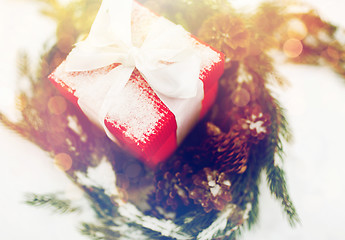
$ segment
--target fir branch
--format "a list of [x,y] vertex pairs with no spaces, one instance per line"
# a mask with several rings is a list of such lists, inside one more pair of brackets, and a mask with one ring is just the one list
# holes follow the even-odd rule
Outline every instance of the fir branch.
[[268,165],[266,169],[267,175],[267,179],[271,193],[279,200],[281,200],[281,202],[284,208],[285,213],[288,215],[288,219],[291,226],[293,226],[300,222],[297,212],[289,196],[287,189],[285,178],[285,174],[283,170],[277,166],[273,165]]
[[186,214],[183,215],[174,221],[179,225],[182,226],[183,231],[192,235],[195,236],[200,232],[210,226],[212,223],[217,217],[217,212],[215,211],[211,211],[210,213],[206,213],[205,211],[199,209],[195,211],[191,211]]
[[175,238],[170,236],[162,235],[162,233],[158,231],[155,231],[151,229],[138,224],[131,222],[132,223],[127,223],[127,222],[123,224],[125,224],[129,226],[130,228],[140,230],[141,234],[141,235],[136,234],[134,238],[133,235],[133,233],[131,238],[127,238],[130,239],[134,239],[132,238],[138,239],[137,236],[141,236],[139,238],[151,240],[178,240],[178,238]]
[[248,217],[248,215],[251,210],[250,204],[247,204],[246,209],[242,210],[235,204],[230,203],[223,211],[217,214],[217,218],[213,221],[211,225],[199,233],[196,239],[200,240],[215,239],[233,239],[235,235],[235,232],[239,231],[240,227]]
[[281,201],[283,207],[285,211],[289,218],[288,219],[291,226],[293,226],[300,221],[296,210],[290,198],[287,190],[285,178],[285,174],[283,170],[277,166],[275,157],[278,157],[282,159],[283,152],[283,148],[281,140],[281,136],[289,140],[290,136],[287,123],[283,113],[283,109],[280,107],[278,102],[268,93],[267,96],[272,99],[269,101],[272,114],[272,119],[271,132],[270,136],[267,140],[266,150],[264,154],[266,174],[269,187],[271,194]]
[[32,137],[32,132],[30,128],[28,128],[27,124],[26,124],[23,122],[15,123],[10,120],[9,120],[7,116],[0,112],[0,122],[6,127],[16,133],[28,140],[30,140],[34,141],[34,139]]
[[123,217],[127,219],[127,223],[133,223],[144,228],[146,228],[158,233],[159,233],[163,236],[181,240],[186,239],[184,240],[192,239],[192,237],[182,231],[182,227],[177,225],[173,221],[162,219],[162,220],[149,216],[145,215],[136,208],[133,204],[129,203],[124,203],[126,204],[121,204],[119,208],[119,212]]
[[223,235],[228,224],[228,221],[229,217],[233,212],[234,211],[233,204],[229,204],[226,209],[219,213],[217,219],[207,228],[202,231],[197,235],[197,239],[200,240],[210,240],[220,235]]
[[103,221],[112,222],[113,217],[119,216],[118,209],[116,205],[114,205],[114,200],[113,202],[107,194],[106,196],[104,189],[97,187],[87,188],[83,186],[82,187],[89,196],[89,199],[93,201],[91,201],[91,206],[94,210],[96,214],[97,218],[101,219]]
[[103,189],[97,187],[87,188],[82,186],[89,195],[89,199],[91,200],[91,205],[95,212],[97,217],[104,225],[103,232],[107,227],[112,228],[117,225],[120,228],[126,226],[132,227],[143,234],[147,234],[152,239],[191,239],[191,237],[181,231],[182,230],[180,226],[174,224],[172,221],[163,219],[162,220],[147,216],[138,210],[135,206],[130,203],[124,203],[121,198],[114,196],[111,200],[108,195],[106,195]]
[[17,65],[18,73],[19,77],[26,77],[30,80],[31,86],[33,83],[33,77],[31,71],[30,61],[29,57],[27,53],[22,51],[23,52],[19,52],[17,58]]
[[36,1],[39,3],[40,3],[45,6],[41,11],[41,14],[56,20],[60,18],[61,20],[61,14],[58,13],[64,12],[63,11],[63,7],[61,3],[57,0],[34,0]]
[[32,193],[29,193],[25,195],[26,200],[25,201],[26,204],[37,207],[48,207],[52,209],[55,213],[62,213],[60,214],[71,213],[80,212],[82,208],[72,206],[72,204],[70,200],[63,200],[58,198],[57,194],[48,194],[40,195]]
[[244,173],[245,179],[241,180],[246,182],[247,186],[242,188],[246,193],[242,196],[242,200],[241,204],[243,209],[247,204],[250,204],[250,208],[247,221],[248,227],[250,229],[257,223],[259,214],[259,196],[260,192],[259,189],[260,179],[260,175],[262,171],[262,164],[257,157],[259,150],[260,152],[260,147],[255,147],[257,148],[252,148],[249,158],[248,170]]
[[[80,232],[84,235],[89,237],[94,240],[118,240],[122,235],[119,231],[113,230],[108,226],[100,226],[93,224],[86,223],[82,223],[82,227],[80,228]],[[141,238],[136,238],[139,239]]]
[[258,185],[254,185],[251,189],[251,199],[250,203],[251,205],[251,209],[249,212],[247,223],[248,224],[248,228],[250,229],[257,223],[259,215],[259,190]]

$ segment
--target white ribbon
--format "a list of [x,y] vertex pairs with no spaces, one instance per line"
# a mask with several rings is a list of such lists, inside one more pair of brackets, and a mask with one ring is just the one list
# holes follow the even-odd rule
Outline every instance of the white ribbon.
[[[148,83],[161,99],[185,99],[194,98],[200,94],[200,82],[199,78],[200,68],[200,58],[194,53],[192,44],[189,33],[179,26],[174,24],[163,18],[159,18],[150,26],[149,31],[141,46],[134,46],[132,43],[132,30],[131,22],[132,6],[133,2],[128,0],[103,0],[101,6],[88,36],[86,40],[79,42],[66,59],[65,69],[67,72],[82,71],[90,71],[116,63],[122,64],[105,74],[100,80],[106,83],[111,82],[103,102],[99,113],[92,113],[98,115],[103,126],[103,121],[107,112],[116,100],[111,96],[116,96],[124,88],[130,77],[136,67]],[[88,100],[79,98],[83,110],[83,102]],[[163,100],[163,101],[170,109],[170,106]]]

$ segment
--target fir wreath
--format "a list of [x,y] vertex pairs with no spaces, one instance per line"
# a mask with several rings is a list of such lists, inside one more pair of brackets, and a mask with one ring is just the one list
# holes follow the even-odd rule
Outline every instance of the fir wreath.
[[[284,53],[290,61],[307,64],[326,64],[345,77],[345,49],[335,36],[344,31],[322,20],[315,11],[305,4],[298,3],[264,2],[252,14],[245,14],[233,9],[227,0],[179,0],[175,1],[161,0],[140,0],[145,6],[181,25],[207,43],[225,53],[227,59],[225,72],[220,81],[220,88],[216,102],[207,116],[193,131],[174,155],[154,171],[148,169],[140,162],[125,153],[105,137],[73,106],[62,98],[47,80],[47,76],[66,56],[78,38],[88,31],[100,3],[98,0],[76,0],[65,6],[54,0],[38,0],[45,4],[41,12],[57,21],[56,44],[44,53],[37,75],[30,72],[28,55],[23,54],[19,62],[19,71],[31,82],[31,94],[23,92],[18,96],[18,106],[22,114],[22,121],[13,123],[0,113],[0,119],[3,124],[39,146],[50,154],[72,180],[83,190],[96,214],[98,223],[81,223],[81,233],[95,239],[235,239],[245,225],[251,227],[257,220],[260,173],[265,172],[271,193],[280,201],[291,225],[298,223],[299,219],[288,193],[283,170],[275,162],[283,156],[282,141],[292,138],[280,104],[270,93],[269,86],[273,84],[284,85],[285,81],[275,70],[274,54]],[[28,194],[27,203],[36,206],[51,206],[61,213],[82,211],[72,203],[59,198],[58,194],[37,195]],[[99,175],[107,176],[104,180]]]

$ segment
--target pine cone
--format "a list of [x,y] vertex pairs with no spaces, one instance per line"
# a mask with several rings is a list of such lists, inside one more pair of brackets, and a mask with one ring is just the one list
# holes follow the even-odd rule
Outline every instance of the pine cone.
[[227,64],[229,60],[239,61],[246,57],[249,51],[250,40],[249,31],[247,30],[242,18],[238,16],[231,16],[228,14],[218,14],[205,21],[201,28],[199,32],[199,37],[206,42],[217,49],[225,53]]
[[249,149],[246,136],[239,134],[241,133],[232,129],[226,134],[219,130],[215,130],[217,127],[211,123],[208,123],[208,130],[209,134],[214,134],[211,138],[208,143],[211,149],[211,153],[215,160],[218,169],[222,169],[226,173],[242,173],[247,169],[247,165],[246,167],[248,157]]
[[246,138],[244,138],[237,133],[230,132],[230,134],[226,134],[223,138],[225,140],[220,142],[217,146],[217,156],[216,163],[223,168],[223,166],[225,170],[228,174],[228,172],[243,173],[247,168],[246,164],[247,164],[249,149]]
[[262,108],[258,105],[257,105],[253,107],[246,107],[244,111],[244,117],[238,119],[237,124],[233,127],[234,131],[238,131],[241,135],[245,135],[248,139],[249,141],[253,143],[257,143],[268,135],[269,131],[270,121],[270,117],[268,114],[264,114],[261,109]]
[[213,209],[218,210],[223,210],[227,203],[232,200],[232,196],[230,191],[231,183],[224,172],[220,172],[217,170],[212,170],[209,168],[205,168],[197,174],[192,177],[194,185],[189,192],[189,197],[194,200],[194,204],[200,204],[204,208],[205,212],[209,212]]
[[193,172],[192,168],[187,164],[182,165],[182,161],[178,160],[173,163],[173,166],[169,169],[165,166],[163,166],[160,172],[156,174],[156,201],[161,203],[162,206],[167,209],[170,207],[175,211],[181,203],[186,206],[189,205],[189,201],[188,194],[187,185],[191,183],[191,176]]

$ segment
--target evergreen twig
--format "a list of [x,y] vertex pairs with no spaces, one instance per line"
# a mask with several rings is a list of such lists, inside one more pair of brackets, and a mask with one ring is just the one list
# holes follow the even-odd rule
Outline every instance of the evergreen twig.
[[288,193],[285,178],[285,174],[283,170],[277,166],[272,165],[268,165],[266,169],[267,175],[267,179],[271,193],[279,200],[280,200],[286,214],[287,214],[290,225],[293,226],[300,222],[298,215],[293,203],[292,202]]
[[112,229],[108,226],[100,226],[93,224],[86,223],[82,223],[82,227],[80,228],[80,232],[84,235],[89,237],[94,240],[116,240],[120,238],[122,234],[117,231],[111,230]]
[[265,156],[267,160],[265,167],[268,185],[272,195],[273,195],[279,200],[280,200],[285,211],[288,216],[289,223],[293,226],[300,221],[296,210],[290,198],[287,190],[284,171],[276,165],[277,157],[283,160],[283,149],[281,139],[283,136],[287,141],[291,137],[288,129],[288,125],[283,113],[283,109],[280,107],[278,102],[271,96],[272,110],[276,113],[272,119],[271,135],[268,141],[269,146],[267,149]]
[[47,207],[51,208],[54,212],[59,213],[65,214],[66,213],[71,213],[80,212],[82,208],[78,207],[74,207],[71,201],[69,200],[63,200],[59,198],[58,198],[57,194],[46,194],[40,195],[32,193],[28,193],[25,197],[26,198],[25,202],[26,204],[38,207]]

